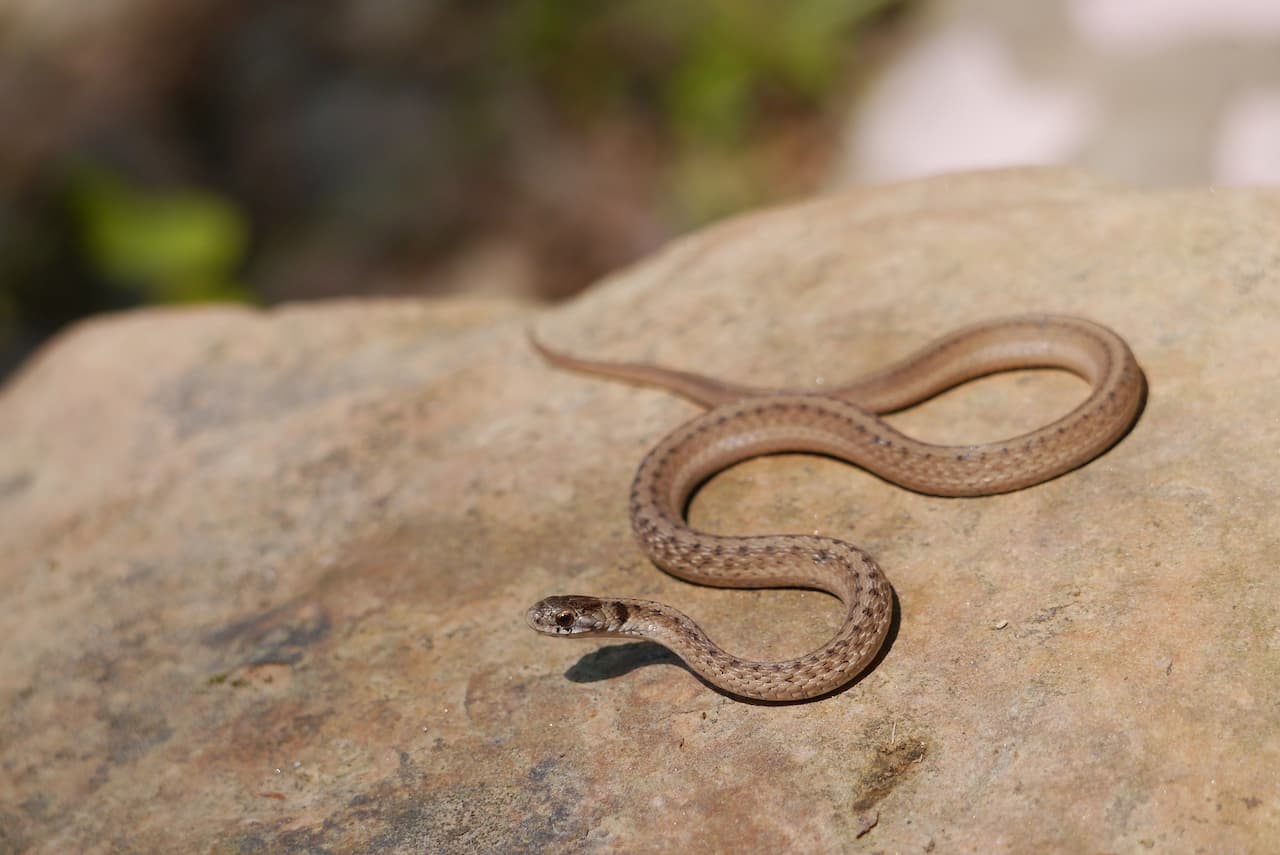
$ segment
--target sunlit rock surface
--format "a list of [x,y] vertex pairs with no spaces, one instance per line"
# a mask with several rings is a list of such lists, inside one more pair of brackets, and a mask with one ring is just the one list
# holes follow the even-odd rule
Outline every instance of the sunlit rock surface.
[[[1280,846],[1280,527],[1275,514],[1279,466],[1280,194],[1242,191],[1142,194],[1100,185],[1076,173],[1015,172],[959,176],[835,197],[732,221],[690,237],[554,312],[506,302],[335,302],[260,312],[230,308],[138,313],[84,323],[45,349],[0,395],[0,852],[625,851],[1269,851]],[[689,612],[729,649],[763,659],[804,653],[837,626],[839,606],[821,593],[700,589],[671,579],[643,559],[625,514],[630,480],[644,452],[697,408],[665,394],[551,371],[528,348],[525,328],[578,355],[649,360],[755,383],[819,386],[858,376],[968,321],[1023,311],[1076,313],[1110,325],[1130,341],[1151,383],[1138,427],[1107,455],[1053,482],[1001,497],[947,500],[909,494],[842,463],[798,455],[752,461],[714,479],[692,503],[693,524],[725,533],[817,532],[858,542],[876,556],[896,589],[900,616],[882,660],[847,691],[810,705],[751,706],[709,690],[657,647],[541,638],[524,626],[524,608],[551,592],[610,593],[666,600]],[[985,441],[1038,426],[1080,401],[1084,384],[1058,372],[1027,372],[979,381],[893,420],[924,440]]]

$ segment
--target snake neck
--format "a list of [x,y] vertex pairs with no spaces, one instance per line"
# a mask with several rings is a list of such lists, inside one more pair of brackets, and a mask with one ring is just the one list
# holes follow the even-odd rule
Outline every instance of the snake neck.
[[865,607],[850,609],[836,634],[822,647],[801,657],[775,662],[752,661],[729,653],[714,642],[692,619],[673,607],[660,603],[638,600],[617,600],[627,611],[627,620],[610,628],[609,635],[648,639],[667,647],[707,681],[733,694],[759,700],[784,701],[811,698],[842,686],[862,672],[881,648],[890,623],[891,602],[886,583],[880,596],[870,597]]

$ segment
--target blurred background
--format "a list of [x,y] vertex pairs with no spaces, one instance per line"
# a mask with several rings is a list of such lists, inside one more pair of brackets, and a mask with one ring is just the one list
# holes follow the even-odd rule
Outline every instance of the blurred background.
[[0,378],[52,333],[88,313],[145,305],[230,300],[261,304],[344,295],[489,294],[548,301],[563,299],[689,229],[741,210],[810,194],[955,170],[1031,163],[1076,165],[1136,187],[1280,183],[1280,2],[1273,0],[1096,0],[632,0],[471,0],[186,0],[0,0]]

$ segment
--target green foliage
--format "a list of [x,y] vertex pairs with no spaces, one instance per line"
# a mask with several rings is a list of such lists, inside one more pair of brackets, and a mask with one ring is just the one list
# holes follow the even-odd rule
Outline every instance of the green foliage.
[[220,196],[197,190],[148,191],[129,186],[116,177],[92,166],[74,170],[70,184],[70,203],[80,234],[84,258],[95,274],[118,285],[137,290],[146,301],[166,303],[250,299],[250,291],[233,280],[247,250],[248,228],[237,208]]
[[733,169],[750,173],[750,164],[742,162],[742,149],[765,117],[766,106],[816,108],[844,66],[857,27],[900,0],[707,0],[692,3],[681,0],[521,0],[513,5],[508,24],[508,43],[513,45],[517,62],[547,91],[581,119],[642,110],[670,135],[677,149],[672,178],[681,185],[676,195],[679,218],[696,221],[751,202],[751,176],[724,174]]
[[514,5],[508,24],[509,38],[522,62],[550,88],[580,110],[597,111],[636,96],[653,96],[675,130],[693,137],[719,141],[735,141],[750,124],[755,103],[766,93],[811,104],[817,102],[838,73],[856,26],[900,0],[706,0],[697,4],[673,0],[618,0],[606,4],[591,0],[522,0]]

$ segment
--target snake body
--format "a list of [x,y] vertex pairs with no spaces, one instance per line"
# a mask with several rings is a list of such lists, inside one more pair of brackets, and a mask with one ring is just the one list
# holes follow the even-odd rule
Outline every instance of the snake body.
[[[719,536],[692,530],[683,519],[687,502],[698,486],[715,473],[747,459],[781,452],[812,452],[848,461],[906,489],[937,496],[976,496],[1008,492],[1043,482],[1088,462],[1114,444],[1136,420],[1145,394],[1145,380],[1128,346],[1111,330],[1083,319],[1036,314],[983,322],[947,335],[892,366],[843,387],[817,394],[742,386],[646,364],[587,361],[533,343],[554,366],[665,388],[711,409],[667,435],[642,461],[630,491],[632,527],[645,553],[668,573],[694,583],[724,587],[805,587],[830,592],[846,605],[846,616],[834,637],[819,649],[799,658],[774,662],[751,662],[721,650],[692,619],[668,605],[635,599],[562,596],[544,598],[527,612],[530,625],[543,634],[582,637],[613,636],[647,638],[668,647],[705,680],[731,694],[760,700],[791,701],[815,697],[839,688],[862,672],[881,648],[892,618],[891,587],[873,559],[858,547],[837,539],[809,535]],[[1065,369],[1088,381],[1092,392],[1078,407],[1045,427],[1002,442],[962,446],[933,445],[905,436],[877,416],[911,406],[970,379],[1005,370],[1044,367]]]

